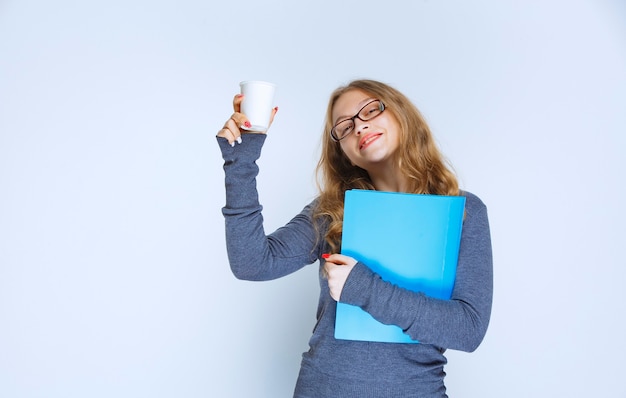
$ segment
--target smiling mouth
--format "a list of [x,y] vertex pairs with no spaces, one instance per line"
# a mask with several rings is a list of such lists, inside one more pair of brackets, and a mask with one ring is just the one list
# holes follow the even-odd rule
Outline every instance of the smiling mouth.
[[382,133],[374,133],[366,136],[362,138],[359,144],[359,150],[363,149],[382,135]]

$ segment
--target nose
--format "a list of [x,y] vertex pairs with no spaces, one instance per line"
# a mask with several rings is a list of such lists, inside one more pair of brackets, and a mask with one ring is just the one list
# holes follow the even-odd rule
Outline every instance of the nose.
[[369,127],[369,121],[364,121],[358,118],[356,118],[354,122],[354,130],[355,134],[360,135],[362,131],[368,129]]

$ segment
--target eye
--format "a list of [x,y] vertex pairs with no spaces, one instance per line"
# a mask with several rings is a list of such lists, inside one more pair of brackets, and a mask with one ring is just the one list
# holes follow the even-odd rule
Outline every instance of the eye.
[[346,120],[338,125],[336,129],[340,138],[350,133],[354,126],[353,122],[350,120]]
[[366,117],[370,117],[380,112],[379,102],[374,102],[370,104],[364,109],[363,115]]

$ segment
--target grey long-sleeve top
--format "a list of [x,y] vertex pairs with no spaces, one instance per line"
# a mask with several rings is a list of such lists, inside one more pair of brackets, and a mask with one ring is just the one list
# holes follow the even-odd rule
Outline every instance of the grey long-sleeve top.
[[[445,396],[443,365],[447,362],[444,353],[447,348],[471,352],[479,346],[486,332],[490,317],[492,298],[492,259],[489,227],[486,206],[474,195],[466,191],[466,215],[463,225],[455,284],[451,300],[441,300],[404,289],[384,281],[360,261],[352,270],[343,288],[340,301],[359,306],[383,323],[397,325],[420,344],[379,343],[338,340],[333,337],[336,302],[331,298],[326,280],[319,274],[320,292],[316,323],[310,342],[310,349],[304,355],[296,396],[372,397],[377,396]],[[267,235],[263,227],[262,209],[256,188],[257,164],[266,134],[244,134],[242,143],[231,147],[223,137],[218,139],[224,161],[226,202],[222,210],[225,219],[227,251],[232,271],[237,278],[249,280],[269,280],[281,277],[319,260],[328,249],[323,238],[324,231],[315,229],[312,218],[315,201],[309,204],[286,225]],[[328,389],[325,396],[321,388]]]

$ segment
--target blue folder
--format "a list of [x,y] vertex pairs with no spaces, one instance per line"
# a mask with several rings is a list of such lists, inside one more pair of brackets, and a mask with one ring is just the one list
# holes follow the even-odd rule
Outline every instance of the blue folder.
[[[424,195],[364,190],[348,190],[345,194],[343,229],[341,252],[362,262],[387,281],[407,289],[442,299],[449,299],[454,286],[465,204],[465,196]],[[382,324],[359,307],[338,302],[335,326],[335,339],[401,343],[419,343],[406,335],[399,326]]]

